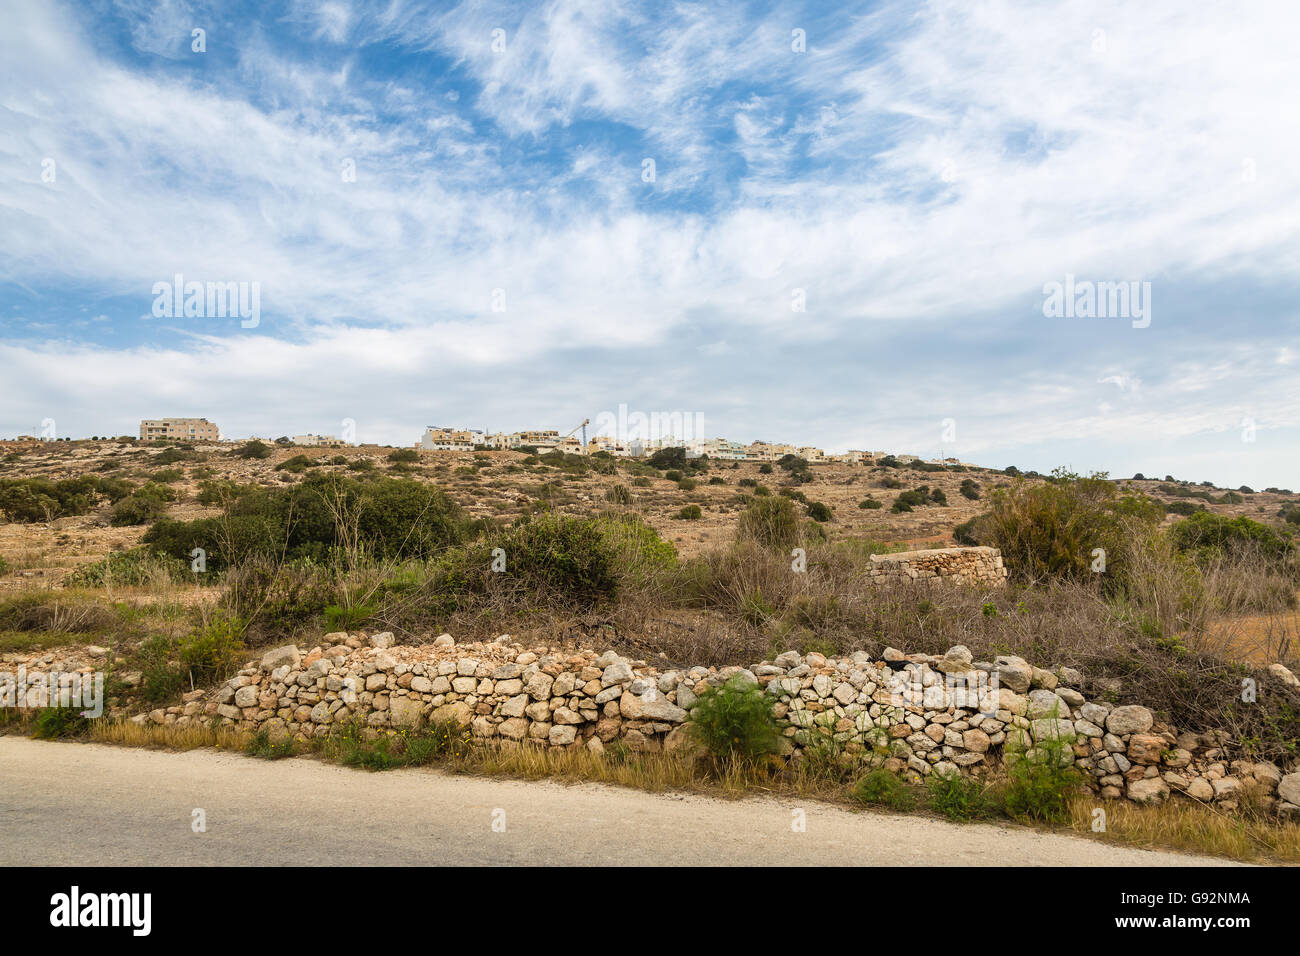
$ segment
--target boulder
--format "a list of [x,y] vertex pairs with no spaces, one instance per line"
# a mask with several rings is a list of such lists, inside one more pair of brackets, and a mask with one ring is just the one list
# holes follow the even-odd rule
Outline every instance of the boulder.
[[1116,708],[1107,716],[1106,728],[1109,732],[1118,736],[1136,733],[1145,733],[1153,727],[1154,719],[1152,713],[1148,708],[1138,705],[1125,705]]
[[1277,787],[1278,797],[1285,802],[1296,805],[1300,805],[1300,772],[1294,772],[1281,777]]
[[297,646],[293,644],[288,644],[270,650],[264,653],[261,659],[261,666],[263,670],[270,671],[282,665],[297,666],[301,660],[301,655]]

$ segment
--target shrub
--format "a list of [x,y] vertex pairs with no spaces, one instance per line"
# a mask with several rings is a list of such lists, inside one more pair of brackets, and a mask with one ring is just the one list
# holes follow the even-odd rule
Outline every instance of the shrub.
[[930,807],[951,819],[963,822],[991,815],[994,811],[994,805],[983,785],[976,779],[957,772],[942,773],[934,772],[925,780]]
[[441,553],[447,546],[466,539],[472,527],[457,505],[436,487],[418,481],[389,477],[363,481],[334,474],[314,475],[289,488],[252,489],[227,502],[223,517],[182,522],[162,520],[152,526],[142,540],[155,551],[188,561],[191,549],[202,546],[207,553],[209,571],[253,560],[310,560],[324,562],[341,555],[354,559],[364,552],[377,559],[428,558]]
[[276,466],[276,470],[297,474],[301,474],[309,468],[315,466],[316,462],[304,454],[299,454],[287,459]]
[[1008,776],[1002,795],[1003,808],[1012,818],[1062,824],[1070,818],[1069,802],[1072,795],[1080,788],[1081,776],[1078,770],[1068,763],[1064,743],[1059,740],[1048,740],[1039,744],[1033,753],[1008,762]]
[[254,439],[241,446],[232,453],[237,457],[247,459],[255,459],[259,460],[269,458],[272,453],[271,447],[261,441]]
[[799,522],[793,503],[789,498],[779,496],[753,499],[740,515],[737,532],[738,538],[752,540],[766,548],[787,551],[797,543],[799,535]]
[[1181,552],[1193,554],[1200,559],[1228,555],[1258,555],[1271,560],[1280,559],[1294,551],[1294,544],[1271,528],[1246,517],[1231,518],[1206,511],[1200,511],[1171,526],[1170,534],[1176,548]]
[[54,739],[81,736],[90,728],[90,719],[83,716],[76,707],[49,707],[41,710],[37,715],[32,736],[41,739]]
[[110,521],[114,526],[126,526],[144,524],[159,520],[166,514],[167,503],[175,499],[175,493],[164,485],[155,484],[151,482],[121,500],[113,506]]
[[760,465],[758,470],[760,474],[767,475],[773,473],[773,468],[771,464],[765,462]]
[[774,699],[758,687],[739,677],[735,677],[719,687],[709,687],[702,692],[691,712],[690,731],[716,763],[733,758],[750,760],[779,751],[781,733],[773,712]]
[[272,740],[267,729],[260,729],[245,745],[244,752],[249,755],[269,760],[276,760],[295,755],[297,751],[297,742],[291,738]]
[[101,496],[113,501],[119,500],[130,490],[130,485],[120,480],[84,476],[56,481],[42,478],[0,479],[0,512],[8,521],[29,523],[50,521],[62,517],[85,514],[97,505]]
[[697,483],[694,479],[684,478],[678,482],[678,486],[679,490],[686,492],[694,491],[697,487]]
[[857,506],[861,509],[873,510],[880,509],[883,503],[869,496],[858,503],[860,504]]
[[177,582],[185,579],[187,566],[178,560],[159,556],[144,548],[135,548],[124,551],[111,553],[104,559],[82,567],[71,574],[66,582],[69,587],[98,588],[111,585],[124,586],[140,586],[158,582]]
[[684,520],[699,520],[702,516],[702,508],[697,504],[692,504],[682,507],[677,514],[677,518]]
[[854,798],[866,805],[877,805],[901,812],[912,809],[916,802],[916,790],[900,779],[898,775],[883,768],[875,768],[859,779],[853,789]]
[[980,497],[979,484],[971,479],[964,479],[961,483],[959,490],[962,496],[970,500],[978,500]]
[[605,496],[607,501],[620,505],[629,505],[632,501],[632,494],[626,485],[620,483],[614,485],[608,489]]
[[675,483],[683,481],[683,473],[678,470],[669,470],[664,473],[664,479]]
[[1022,580],[1053,578],[1084,580],[1091,575],[1092,552],[1099,547],[1106,552],[1108,564],[1104,582],[1111,587],[1123,583],[1123,555],[1127,540],[1141,526],[1154,527],[1164,510],[1142,494],[1119,494],[1115,484],[1101,474],[1083,477],[1058,469],[1047,483],[1032,485],[1022,481],[1009,489],[995,489],[990,496],[992,511],[980,521],[990,540],[983,542],[1000,548],[1011,573]]
[[821,522],[826,522],[832,520],[832,512],[829,506],[821,502],[814,501],[807,504],[807,513],[814,521]]

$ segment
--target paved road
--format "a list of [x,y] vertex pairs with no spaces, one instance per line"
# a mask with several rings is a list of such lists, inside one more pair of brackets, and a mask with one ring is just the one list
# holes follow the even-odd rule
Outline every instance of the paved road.
[[[176,753],[88,744],[48,742],[0,736],[0,865],[316,865],[595,864],[982,865],[1019,866],[1045,864],[1158,866],[1220,862],[1179,854],[1112,847],[1085,838],[988,825],[955,825],[932,820],[805,803],[806,832],[792,832],[794,801],[759,797],[732,802],[697,796],[659,795],[612,787],[455,776],[421,768],[370,774],[299,757],[273,762],[208,750]],[[193,809],[206,811],[206,833],[192,831]],[[505,823],[503,833],[493,830],[494,818]]]

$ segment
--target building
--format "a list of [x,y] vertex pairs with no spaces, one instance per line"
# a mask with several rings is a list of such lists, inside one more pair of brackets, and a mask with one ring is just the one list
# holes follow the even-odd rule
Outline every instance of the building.
[[421,439],[418,447],[422,450],[472,451],[483,433],[471,430],[432,426],[428,426]]
[[165,418],[157,420],[142,420],[140,424],[140,436],[141,440],[162,439],[176,439],[217,441],[220,437],[219,427],[204,418]]
[[325,447],[346,447],[349,443],[336,437],[313,434],[292,436],[292,444],[300,446]]

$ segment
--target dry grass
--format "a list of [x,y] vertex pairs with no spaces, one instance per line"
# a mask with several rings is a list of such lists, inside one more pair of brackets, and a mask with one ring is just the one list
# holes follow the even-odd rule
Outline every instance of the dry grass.
[[[1159,806],[1140,806],[1127,801],[1100,803],[1095,797],[1081,796],[1070,802],[1070,829],[1103,841],[1147,848],[1159,847],[1224,857],[1245,862],[1284,864],[1300,864],[1300,822],[1279,823],[1248,811],[1232,814],[1189,800],[1171,800]],[[1105,832],[1093,833],[1094,812],[1100,805],[1106,811]]]

